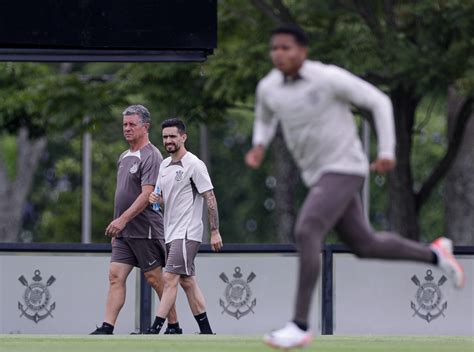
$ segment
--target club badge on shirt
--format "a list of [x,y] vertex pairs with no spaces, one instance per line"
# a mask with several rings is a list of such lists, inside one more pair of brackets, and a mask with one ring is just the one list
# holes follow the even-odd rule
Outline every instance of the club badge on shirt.
[[138,163],[134,163],[130,169],[129,172],[132,174],[136,173],[138,169]]
[[318,90],[314,89],[309,91],[308,91],[306,95],[307,95],[307,99],[309,103],[313,105],[317,105],[318,104],[320,99]]
[[183,178],[184,172],[181,170],[180,170],[176,171],[176,173],[175,180],[177,181],[181,181]]

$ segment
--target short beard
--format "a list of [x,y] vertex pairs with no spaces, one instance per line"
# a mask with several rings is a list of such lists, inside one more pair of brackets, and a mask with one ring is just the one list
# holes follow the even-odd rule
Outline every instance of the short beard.
[[176,148],[172,151],[169,151],[167,148],[167,151],[170,155],[171,154],[177,153],[180,149],[182,147],[173,146]]

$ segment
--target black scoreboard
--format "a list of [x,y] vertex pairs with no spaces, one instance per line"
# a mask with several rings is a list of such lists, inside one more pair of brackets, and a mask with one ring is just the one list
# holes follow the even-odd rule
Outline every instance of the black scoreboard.
[[0,60],[7,61],[202,61],[217,47],[217,0],[16,0],[10,1],[0,0]]

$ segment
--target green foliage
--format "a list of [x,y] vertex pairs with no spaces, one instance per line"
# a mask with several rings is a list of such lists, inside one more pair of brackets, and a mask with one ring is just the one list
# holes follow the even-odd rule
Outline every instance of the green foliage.
[[[81,204],[81,133],[87,129],[93,133],[92,207],[93,237],[95,242],[104,241],[103,230],[112,218],[117,156],[126,148],[121,132],[121,113],[127,105],[140,103],[150,107],[153,120],[150,136],[153,143],[161,148],[160,121],[170,116],[182,116],[189,124],[188,149],[199,155],[199,123],[207,123],[210,132],[211,172],[219,204],[222,232],[226,242],[275,242],[275,216],[270,205],[273,194],[271,161],[267,160],[259,172],[247,170],[243,162],[243,156],[250,146],[255,88],[257,83],[272,67],[268,58],[268,34],[275,22],[255,9],[251,2],[240,0],[221,0],[219,4],[219,49],[204,63],[117,64],[113,63],[75,64],[68,73],[62,73],[56,64],[0,63],[0,126],[4,133],[15,134],[20,126],[28,126],[32,137],[48,135],[48,154],[42,161],[30,199],[34,209],[26,218],[25,228],[34,232],[34,241],[79,241]],[[447,87],[454,83],[465,95],[474,92],[474,3],[468,0],[397,2],[390,16],[380,1],[366,1],[286,0],[286,4],[295,20],[309,33],[311,40],[311,58],[342,66],[371,81],[388,92],[400,87],[416,95],[422,102],[417,111],[417,125],[422,126],[415,132],[412,158],[415,188],[420,185],[446,150],[444,101]],[[383,177],[371,176],[371,217],[376,228],[387,228],[387,180]],[[429,236],[441,228],[443,210],[440,185],[421,212],[422,233]],[[9,168],[9,175],[14,177],[14,137],[1,137],[0,150]],[[306,190],[301,186],[295,194],[295,204],[301,204]],[[369,16],[369,21],[361,13],[361,5]],[[432,96],[440,102],[431,108]]]
[[8,133],[3,133],[0,137],[0,160],[4,162],[8,176],[11,180],[15,179],[16,175],[16,161],[17,145],[16,140],[13,136],[6,134]]
[[[76,72],[61,74],[56,66],[50,64],[18,63],[0,63],[0,128],[14,135],[22,125],[27,127],[31,138],[37,137],[70,129],[76,133],[87,125],[96,126],[103,124],[110,120],[112,106],[123,102],[115,89],[116,82],[111,81],[107,82],[85,79],[82,74]],[[88,123],[83,122],[86,116]]]
[[[411,155],[415,190],[419,190],[424,180],[429,176],[437,162],[443,157],[447,147],[446,132],[446,112],[445,97],[431,96],[422,101],[416,113],[416,126],[413,138],[413,150]],[[421,239],[426,242],[430,241],[440,236],[444,225],[443,184],[442,181],[436,188],[426,205],[422,209],[420,216]],[[388,177],[372,174],[370,180],[370,219],[376,229],[388,229],[389,225],[387,216],[389,208],[388,187]],[[372,137],[371,150],[372,157],[376,156],[376,140]]]
[[[413,168],[414,185],[415,190],[419,190],[423,181],[427,179],[437,162],[444,156],[447,146],[446,132],[447,128],[446,115],[447,108],[445,102],[444,97],[434,96],[427,96],[421,103],[416,115],[416,125],[415,132],[413,136],[413,151],[411,156]],[[428,201],[421,211],[420,218],[421,238],[426,241],[430,241],[441,235],[444,227],[443,183],[442,181],[436,188]]]
[[48,78],[52,68],[44,64],[20,63],[0,63],[0,126],[2,130],[11,133],[15,133],[21,125],[29,127],[30,135],[35,136],[44,134],[47,121],[36,118],[32,118],[31,114],[35,111],[34,105],[31,101],[32,97],[31,88],[41,84],[42,81]]
[[219,206],[221,232],[228,242],[249,243],[275,242],[275,219],[272,209],[265,209],[265,201],[272,198],[273,192],[266,181],[271,175],[270,166],[267,162],[263,169],[256,172],[245,167],[243,161],[243,156],[250,146],[250,139],[253,117],[253,113],[243,109],[230,109],[223,123],[215,124],[211,127],[211,144],[212,158],[211,173]]
[[[32,199],[38,219],[29,224],[35,235],[35,241],[54,242],[80,242],[81,236],[81,210],[82,174],[81,155],[82,148],[81,135],[70,140],[59,139],[53,141],[50,150],[53,152],[40,170],[40,177],[37,181],[38,185],[32,195]],[[121,139],[121,131],[112,128],[114,135],[109,134],[104,131],[93,135],[92,158],[91,210],[92,216],[92,238],[94,242],[104,242],[109,241],[104,235],[105,228],[113,217],[113,206],[115,189],[116,163],[121,152],[126,149],[126,145]]]

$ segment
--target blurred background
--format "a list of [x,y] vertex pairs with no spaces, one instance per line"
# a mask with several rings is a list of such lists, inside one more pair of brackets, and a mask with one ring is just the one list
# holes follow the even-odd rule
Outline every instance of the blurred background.
[[[445,233],[458,245],[474,245],[474,120],[472,111],[474,92],[474,2],[469,0],[372,1],[326,0],[219,0],[218,5],[218,49],[203,63],[0,63],[0,242],[107,242],[104,231],[112,216],[118,156],[128,147],[122,136],[122,111],[130,104],[144,104],[152,113],[151,141],[167,156],[162,147],[160,122],[168,117],[181,117],[188,123],[188,149],[202,158],[208,165],[219,205],[221,232],[226,243],[293,243],[292,226],[306,192],[280,134],[275,139],[262,169],[256,172],[245,167],[243,158],[251,143],[255,86],[271,68],[268,56],[269,31],[279,23],[296,23],[310,35],[310,58],[344,67],[376,85],[391,97],[394,107],[397,137],[397,169],[388,177],[371,175],[368,207],[370,220],[376,229],[397,229],[403,236],[427,242]],[[367,113],[354,109],[362,135],[364,117],[370,118]],[[376,136],[370,132],[370,154],[376,154]],[[330,233],[326,242],[337,243],[337,237]]]

